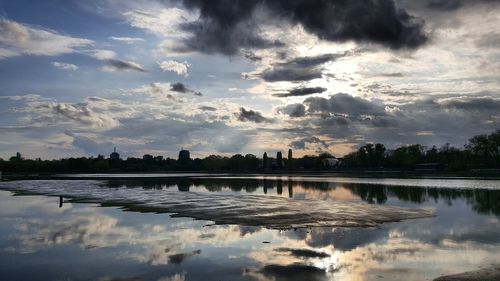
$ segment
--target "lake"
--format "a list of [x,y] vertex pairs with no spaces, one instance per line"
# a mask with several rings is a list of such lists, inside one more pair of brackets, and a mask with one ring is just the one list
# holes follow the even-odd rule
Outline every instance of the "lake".
[[500,181],[462,178],[420,179],[381,179],[317,176],[173,174],[158,174],[126,175],[72,175],[46,180],[0,181],[0,280],[153,280],[157,281],[208,280],[433,280],[441,276],[495,267],[500,264]]

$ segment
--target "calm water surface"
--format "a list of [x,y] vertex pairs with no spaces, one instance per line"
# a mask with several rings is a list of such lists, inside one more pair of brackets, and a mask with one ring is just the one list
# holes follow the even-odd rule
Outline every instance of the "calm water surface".
[[436,216],[381,224],[375,227],[316,227],[300,229],[278,230],[255,226],[229,225],[214,225],[212,221],[197,220],[187,217],[172,217],[157,210],[130,208],[129,204],[101,204],[95,200],[90,203],[80,203],[86,199],[65,197],[61,207],[57,191],[76,189],[81,182],[71,180],[31,182],[42,189],[35,195],[24,188],[29,182],[0,182],[0,280],[227,280],[431,280],[442,275],[478,269],[500,263],[500,181],[469,180],[465,179],[431,180],[327,178],[322,177],[236,177],[225,175],[210,177],[201,174],[189,177],[148,177],[123,179],[116,176],[110,179],[103,175],[96,182],[105,193],[126,191],[130,194],[156,194],[160,197],[166,194],[187,192],[203,196],[236,196],[243,200],[251,195],[264,202],[278,197],[305,202],[302,212],[307,214],[310,204],[344,204],[433,209]]

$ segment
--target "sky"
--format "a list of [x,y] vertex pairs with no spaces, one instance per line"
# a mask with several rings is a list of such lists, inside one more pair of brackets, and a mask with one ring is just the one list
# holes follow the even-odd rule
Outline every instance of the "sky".
[[107,155],[116,147],[122,157],[137,157],[147,153],[175,158],[180,148],[189,149],[194,157],[253,153],[259,155],[292,149],[297,156],[327,152],[340,157],[367,143],[384,143],[388,148],[417,143],[427,146],[450,144],[461,148],[473,135],[489,133],[500,127],[500,0],[364,0],[357,1],[335,0],[71,0],[0,0],[0,158],[7,159],[19,151],[27,158],[57,159],[64,157]]

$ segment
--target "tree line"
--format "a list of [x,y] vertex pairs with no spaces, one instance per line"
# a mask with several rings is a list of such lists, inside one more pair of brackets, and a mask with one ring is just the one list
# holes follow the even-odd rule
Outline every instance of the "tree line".
[[492,133],[474,136],[469,141],[463,148],[457,148],[446,144],[440,147],[433,146],[429,148],[418,144],[402,146],[390,151],[382,144],[367,144],[361,147],[356,151],[345,156],[342,162],[346,167],[353,168],[372,168],[395,169],[409,170],[417,168],[431,168],[452,171],[461,171],[475,169],[495,169],[500,168],[500,129]]
[[[285,171],[317,171],[333,168],[325,166],[325,159],[334,157],[328,153],[292,158],[291,150],[288,158],[282,158],[279,152],[276,158],[267,158],[267,153],[263,160],[252,154],[227,156],[213,155],[203,158],[177,160],[170,158],[154,157],[146,159],[138,158],[116,159],[106,159],[102,157],[91,157],[69,158],[56,160],[24,159],[19,155],[12,157],[7,161],[0,159],[0,171],[7,173],[25,174],[30,173],[95,173],[118,172],[153,172],[176,171],[201,171],[216,172],[223,171],[234,172]],[[432,169],[447,171],[465,171],[473,169],[500,169],[500,129],[490,134],[480,135],[472,137],[464,147],[460,148],[453,147],[448,144],[438,147],[434,146],[430,148],[417,144],[402,146],[390,151],[382,144],[365,144],[355,151],[346,155],[334,169],[339,170],[393,169],[398,170]],[[276,165],[270,165],[272,159]]]

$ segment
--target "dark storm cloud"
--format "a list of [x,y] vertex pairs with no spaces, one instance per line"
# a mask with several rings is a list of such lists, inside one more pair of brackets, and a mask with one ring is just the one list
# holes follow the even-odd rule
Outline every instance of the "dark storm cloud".
[[191,93],[198,96],[202,96],[202,94],[201,92],[197,92],[187,87],[183,83],[177,82],[179,83],[172,83],[170,86],[170,90],[175,92],[182,93]]
[[361,98],[342,93],[338,93],[327,98],[321,97],[310,97],[304,100],[302,104],[290,104],[278,109],[278,112],[288,115],[291,117],[302,117],[308,115],[312,115],[319,114],[325,122],[333,122],[338,125],[348,125],[348,120],[342,116],[344,115],[352,119],[358,119],[364,115],[370,115],[378,117],[387,115],[386,114],[384,106]]
[[[287,132],[297,139],[292,145],[297,149],[306,148],[307,142],[303,140],[311,136],[324,136],[321,140],[336,139],[344,139],[349,143],[379,142],[386,144],[390,148],[402,145],[417,143],[425,145],[439,145],[449,142],[455,146],[460,147],[467,143],[468,139],[475,135],[487,133],[496,130],[500,121],[500,99],[494,97],[493,92],[489,97],[486,92],[472,93],[467,97],[459,96],[452,96],[419,100],[401,105],[385,105],[359,98],[355,98],[344,94],[337,94],[328,99],[322,98],[309,98],[304,101],[304,114],[293,121],[295,132]],[[297,104],[292,104],[277,110],[285,114],[290,114]]]
[[471,7],[480,5],[495,4],[500,4],[500,1],[496,0],[427,0],[423,1],[405,0],[397,0],[396,2],[402,7],[409,8],[413,11],[425,12],[428,11],[444,12],[444,13],[457,11],[463,8]]
[[462,7],[463,3],[461,0],[429,0],[427,4],[428,7],[433,9],[447,11],[455,10],[461,7]]
[[136,63],[132,62],[115,59],[107,59],[106,62],[108,66],[114,68],[112,69],[121,70],[130,70],[142,72],[148,72],[143,67]]
[[481,4],[496,3],[500,3],[500,1],[496,0],[428,0],[426,4],[428,8],[435,10],[444,11],[452,11],[457,10],[465,6],[469,6]]
[[468,111],[487,111],[494,112],[500,110],[500,100],[490,97],[480,97],[478,98],[471,98],[459,99],[447,100],[440,102],[440,105],[446,108],[450,108],[463,110]]
[[287,93],[274,94],[274,96],[279,97],[302,96],[309,95],[318,93],[322,93],[328,90],[326,89],[328,88],[318,87],[305,87],[303,88],[296,88],[292,90]]
[[286,81],[292,81],[296,82],[303,81],[307,81],[323,77],[321,69],[315,67],[313,68],[304,68],[294,67],[288,68],[278,65],[277,65],[270,69],[263,72],[261,76],[264,80],[269,82]]
[[278,111],[291,117],[301,117],[305,116],[305,106],[302,104],[290,104],[286,106],[278,110]]
[[265,117],[259,112],[251,110],[247,110],[241,106],[240,111],[237,115],[239,121],[246,122],[248,121],[251,122],[259,123],[270,122],[271,120]]
[[304,102],[307,106],[307,111],[310,113],[339,113],[346,114],[354,116],[361,115],[385,115],[384,107],[358,97],[354,97],[350,95],[342,93],[333,95],[328,99],[321,97],[313,97],[307,98]]
[[252,1],[244,0],[214,0],[210,1],[198,0],[180,0],[186,8],[199,10],[200,14],[199,20],[183,27],[195,35],[183,42],[185,50],[193,50],[208,53],[220,53],[230,55],[238,53],[241,48],[265,48],[284,45],[279,41],[271,41],[261,38],[258,34],[260,22],[254,18],[257,8],[263,8],[273,20],[279,19],[303,26],[305,30],[324,40],[343,42],[353,40],[359,42],[377,43],[394,49],[405,48],[417,48],[426,42],[427,38],[423,31],[423,22],[410,15],[404,10],[398,9],[392,0],[374,0],[356,1],[334,0],[277,0],[273,1],[259,0]]
[[274,64],[272,68],[267,69],[262,72],[258,76],[268,82],[285,81],[307,81],[322,77],[322,72],[321,65],[330,61],[336,60],[337,58],[348,55],[346,54],[326,54],[326,55],[303,57],[296,58],[285,62]]

